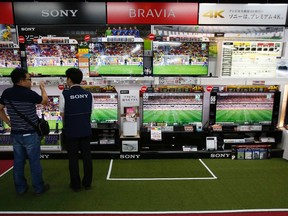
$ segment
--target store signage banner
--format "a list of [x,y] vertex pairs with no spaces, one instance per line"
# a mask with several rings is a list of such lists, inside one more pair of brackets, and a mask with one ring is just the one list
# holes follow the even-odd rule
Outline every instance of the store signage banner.
[[286,25],[287,8],[287,4],[259,4],[255,5],[247,4],[200,4],[199,9],[199,24],[235,25]]
[[12,7],[12,3],[10,2],[0,2],[0,24],[14,24],[13,11]]
[[14,7],[15,21],[16,24],[47,24],[51,25],[68,24],[106,24],[106,6],[104,2],[97,2],[93,3],[89,2],[78,3],[60,2],[47,2],[43,3],[37,2],[13,2]]
[[110,24],[197,24],[198,12],[198,3],[153,3],[119,2],[107,2],[107,23]]

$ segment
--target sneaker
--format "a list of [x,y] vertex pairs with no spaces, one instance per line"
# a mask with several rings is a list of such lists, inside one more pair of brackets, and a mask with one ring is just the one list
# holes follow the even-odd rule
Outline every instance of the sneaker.
[[39,195],[45,194],[43,193],[47,192],[50,188],[50,185],[48,184],[44,184],[43,190],[41,192],[37,193],[34,194],[38,196]]

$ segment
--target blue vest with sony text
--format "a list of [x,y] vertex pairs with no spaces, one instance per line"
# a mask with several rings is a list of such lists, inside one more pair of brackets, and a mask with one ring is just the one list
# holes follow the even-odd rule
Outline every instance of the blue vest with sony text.
[[79,86],[74,86],[68,90],[64,90],[62,94],[63,94],[65,102],[64,113],[64,135],[71,137],[86,137],[92,135],[91,125],[90,121],[91,115],[92,109],[91,111],[92,105],[92,95],[89,91],[85,90]]

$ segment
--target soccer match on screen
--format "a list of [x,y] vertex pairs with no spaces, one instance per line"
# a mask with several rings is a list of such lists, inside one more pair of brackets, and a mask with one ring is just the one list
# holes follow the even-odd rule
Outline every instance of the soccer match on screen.
[[65,71],[69,68],[74,67],[78,67],[78,60],[76,57],[78,50],[76,44],[35,44],[31,45],[27,45],[26,48],[27,56],[28,72],[35,76],[61,76],[65,75]]
[[21,66],[21,63],[19,49],[0,49],[0,75],[3,76],[9,76],[13,69]]
[[208,75],[208,43],[196,42],[158,42],[154,41],[153,44],[153,51],[154,55],[153,62],[153,74],[156,75]]
[[108,42],[104,42],[102,43],[90,43],[89,47],[91,51],[90,64],[90,76],[107,75],[143,75],[143,43]]
[[154,122],[159,123],[167,123],[167,125],[172,125],[174,124],[183,125],[191,123],[202,122],[202,108],[203,104],[202,103],[203,95],[199,94],[194,94],[196,95],[191,94],[187,95],[183,94],[179,94],[172,97],[169,95],[165,96],[165,94],[159,96],[151,94],[145,94],[143,100],[143,124],[147,123],[146,124]]
[[255,124],[253,123],[262,124],[271,124],[273,108],[274,99],[274,95],[271,93],[251,93],[247,94],[243,93],[231,93],[227,94],[219,94],[217,99],[216,114],[216,123],[226,124]]
[[115,121],[117,121],[118,117],[117,99],[117,95],[111,94],[112,95],[107,94],[103,94],[99,93],[100,94],[93,95],[93,102],[94,100],[93,108],[91,116],[91,122],[104,123],[111,123]]

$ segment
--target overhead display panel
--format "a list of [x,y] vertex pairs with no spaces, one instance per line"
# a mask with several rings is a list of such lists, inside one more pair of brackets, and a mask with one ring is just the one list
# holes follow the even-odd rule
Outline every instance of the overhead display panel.
[[123,2],[107,2],[107,23],[110,24],[197,24],[198,12],[198,3],[161,3],[159,2],[155,3]]
[[286,23],[287,8],[287,4],[200,4],[199,9],[199,24],[206,24],[229,25],[285,25]]
[[97,2],[93,3],[89,2],[80,3],[58,2],[42,2],[44,3],[36,2],[13,2],[15,17],[15,24],[45,24],[49,25],[72,24],[106,24],[106,6],[104,2]]

